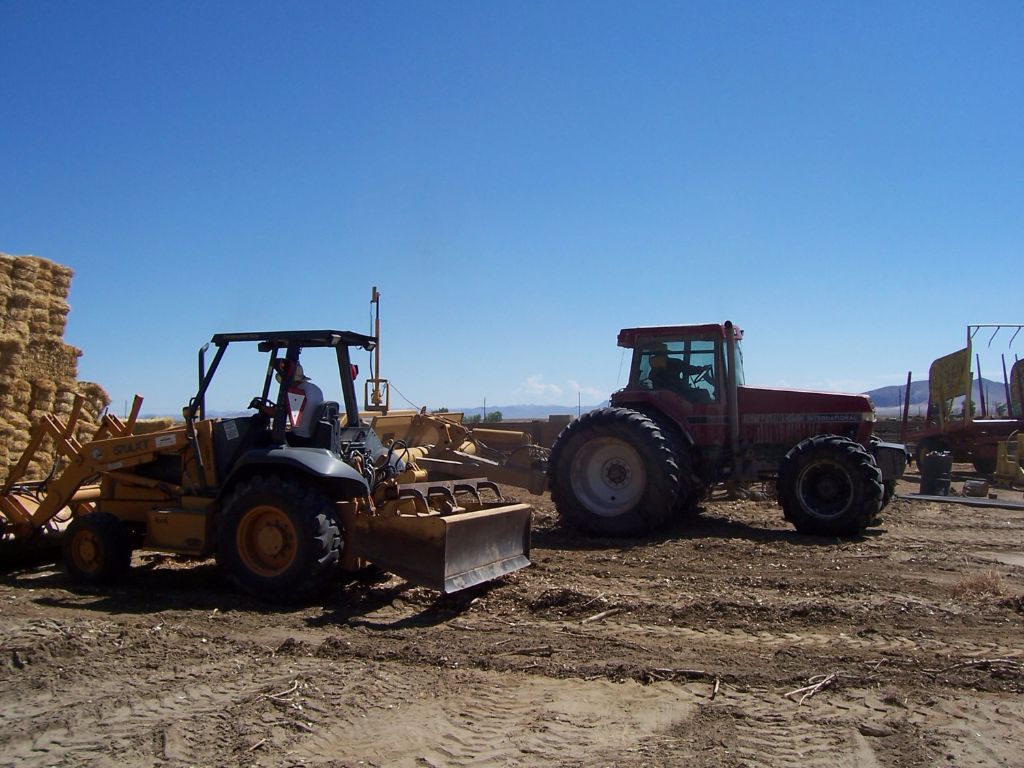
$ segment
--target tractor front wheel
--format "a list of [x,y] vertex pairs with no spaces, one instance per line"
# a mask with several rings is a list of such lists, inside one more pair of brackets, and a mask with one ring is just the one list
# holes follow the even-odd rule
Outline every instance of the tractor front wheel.
[[289,479],[271,475],[254,477],[240,484],[226,501],[218,523],[217,560],[233,583],[256,596],[279,602],[298,599],[323,586],[335,569],[340,557],[341,539],[331,501],[318,489]]
[[829,435],[804,439],[787,453],[781,464],[778,480],[779,499],[786,518],[802,533],[832,536],[856,536],[874,522],[881,509],[883,494],[882,475],[871,455],[859,444],[847,438]]
[[93,512],[74,519],[63,534],[62,545],[62,554],[67,573],[73,581],[95,584],[109,584],[119,579],[129,569],[132,551],[129,534],[121,520],[107,512]]
[[561,518],[569,526],[597,535],[628,536],[640,535],[664,527],[677,508],[680,494],[690,492],[680,486],[680,471],[677,457],[670,442],[655,423],[643,414],[626,408],[602,408],[583,415],[563,430],[553,447],[550,459],[552,497]]

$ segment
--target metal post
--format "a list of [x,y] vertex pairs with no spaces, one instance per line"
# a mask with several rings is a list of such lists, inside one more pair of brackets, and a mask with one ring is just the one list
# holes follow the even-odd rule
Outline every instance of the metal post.
[[906,436],[908,428],[910,400],[912,381],[912,372],[908,370],[906,388],[903,400],[903,409],[901,421],[901,427],[900,438],[901,442],[906,442]]
[[1004,389],[1006,400],[1007,418],[1015,418],[1012,400],[1011,391],[1006,365],[1005,352],[1001,356],[1002,369],[1004,380]]
[[375,313],[373,334],[376,341],[373,354],[373,387],[371,397],[372,404],[376,407],[380,405],[382,398],[380,387],[380,313],[379,309],[380,303],[380,293],[375,285],[372,289],[371,304],[374,305]]
[[[984,381],[982,374],[980,363],[980,355],[976,354],[976,362],[978,373],[978,380],[979,396],[981,407],[981,415],[983,419],[988,417],[986,400],[984,390]],[[973,406],[972,408],[972,417],[973,415]]]
[[726,372],[727,402],[730,446],[732,454],[732,476],[730,480],[734,488],[738,485],[741,468],[740,463],[740,449],[738,399],[738,387],[736,373],[736,344],[734,327],[731,321],[726,321],[724,325],[726,340],[727,362]]

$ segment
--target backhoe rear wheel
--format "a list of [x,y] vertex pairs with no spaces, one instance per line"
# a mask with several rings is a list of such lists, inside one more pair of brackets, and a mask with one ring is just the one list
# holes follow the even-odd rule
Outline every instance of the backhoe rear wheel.
[[67,572],[73,581],[95,584],[109,584],[118,580],[129,569],[132,551],[129,534],[121,520],[107,512],[93,512],[73,519],[64,532],[61,544],[64,564]]
[[254,477],[238,486],[226,501],[218,523],[217,560],[233,583],[256,596],[278,602],[286,602],[298,599],[324,586],[335,570],[340,557],[341,539],[331,500],[317,488],[275,475]]
[[665,526],[676,510],[679,494],[687,491],[680,487],[680,469],[671,443],[652,420],[639,412],[622,408],[602,408],[584,415],[565,428],[556,442],[550,458],[552,498],[563,522],[572,527],[597,535],[628,536],[641,535]]
[[882,476],[871,455],[859,444],[847,438],[831,435],[822,435],[803,440],[787,453],[781,464],[778,480],[778,493],[786,518],[802,533],[833,536],[856,536],[874,522],[880,512],[883,494]]

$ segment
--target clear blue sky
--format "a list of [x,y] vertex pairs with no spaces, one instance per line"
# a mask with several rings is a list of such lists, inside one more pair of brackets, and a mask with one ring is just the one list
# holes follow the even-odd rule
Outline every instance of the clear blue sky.
[[[1024,3],[1018,2],[302,2],[0,2],[0,252],[39,255],[75,268],[67,341],[83,349],[79,375],[108,389],[117,410],[136,391],[147,395],[146,412],[176,412],[194,390],[196,349],[216,331],[333,326],[368,332],[370,286],[382,290],[383,372],[416,404],[456,407],[528,403],[596,403],[623,382],[615,332],[624,326],[733,320],[744,328],[748,383],[860,391],[925,375],[931,359],[959,347],[968,322],[1024,322],[1021,297],[1024,226]],[[238,378],[218,405],[243,408],[257,388]]]

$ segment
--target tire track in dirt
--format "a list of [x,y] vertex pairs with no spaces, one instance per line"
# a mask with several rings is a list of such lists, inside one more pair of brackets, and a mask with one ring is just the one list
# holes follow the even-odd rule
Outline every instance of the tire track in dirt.
[[389,664],[369,670],[352,670],[348,664],[339,670],[343,682],[323,684],[319,708],[328,712],[312,724],[315,732],[289,747],[294,760],[314,763],[331,760],[400,766],[563,765],[578,756],[581,743],[592,753],[627,748],[691,713],[694,697],[681,687],[671,683],[644,686],[634,683],[617,683],[462,670],[453,679],[451,670]]
[[798,768],[813,768],[817,766],[834,766],[843,753],[850,751],[845,741],[833,728],[825,729],[811,723],[801,722],[778,711],[779,703],[775,702],[774,707],[745,705],[743,710],[747,716],[738,720],[738,739],[740,755],[752,768],[784,768],[789,765]]
[[[997,656],[1007,658],[1022,658],[1020,645],[992,643],[976,643],[960,638],[954,643],[932,637],[910,637],[874,632],[864,634],[797,632],[776,633],[765,631],[752,631],[736,628],[720,630],[677,626],[629,624],[609,624],[585,634],[597,641],[604,637],[611,637],[618,641],[639,643],[656,638],[662,641],[691,645],[696,643],[746,647],[754,646],[767,649],[800,648],[815,649],[854,649],[880,655],[891,654],[910,654],[926,651],[958,657],[972,657]],[[562,627],[576,634],[582,634],[579,626],[566,623]]]
[[[196,749],[200,744],[224,745],[221,739],[210,740],[210,733],[225,734],[231,730],[230,711],[233,706],[252,700],[276,676],[280,678],[280,669],[261,670],[267,662],[254,663],[254,657],[236,654],[237,648],[224,648],[217,657],[196,655],[179,651],[173,661],[166,659],[166,647],[151,648],[150,670],[137,664],[122,675],[89,674],[88,667],[72,679],[58,679],[44,689],[19,697],[0,713],[0,731],[11,736],[1,742],[5,756],[19,765],[50,765],[68,760],[73,765],[115,759],[131,762],[153,751],[172,761],[199,763],[216,760],[214,752]],[[97,658],[99,669],[110,669],[116,650],[105,659]]]
[[894,736],[896,744],[882,739],[867,741],[858,728],[875,723],[877,732],[895,734],[891,729],[882,727],[879,717],[895,709],[865,698],[860,692],[827,691],[806,705],[800,705],[796,699],[786,698],[783,691],[740,692],[728,690],[714,706],[730,710],[741,765],[757,768],[876,768],[881,765],[901,764],[901,753],[907,751],[900,743],[901,736]]
[[[942,750],[951,765],[1009,765],[1004,761],[1008,746],[1017,745],[1017,756],[1024,754],[1024,733],[1020,730],[1024,719],[1024,704],[1019,700],[1011,701],[982,694],[974,694],[951,699],[943,697],[928,708],[928,717],[919,709],[911,718],[929,729],[942,741]],[[934,727],[937,719],[942,723],[939,727]]]

